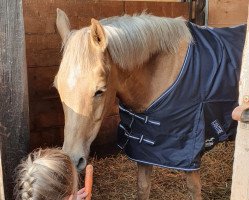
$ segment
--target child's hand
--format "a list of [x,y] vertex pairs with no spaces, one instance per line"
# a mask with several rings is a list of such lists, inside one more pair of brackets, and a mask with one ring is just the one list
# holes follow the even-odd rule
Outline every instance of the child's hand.
[[[85,200],[85,198],[86,198],[88,194],[85,192],[85,188],[83,188],[77,192],[77,198],[76,199],[79,200]],[[75,195],[71,195],[68,200],[72,200],[76,198],[75,197]]]
[[87,196],[88,195],[85,191],[85,188],[80,189],[77,193],[77,200],[84,200]]

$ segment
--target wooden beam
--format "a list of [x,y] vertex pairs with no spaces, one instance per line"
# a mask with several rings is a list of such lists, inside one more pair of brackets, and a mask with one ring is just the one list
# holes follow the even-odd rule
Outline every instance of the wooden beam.
[[[132,2],[140,1],[147,2],[145,1],[152,2],[185,2],[182,0],[115,0],[118,1],[125,1],[123,2],[128,1],[134,1]],[[112,0],[99,0],[99,2],[102,1],[114,1]]]
[[21,158],[26,154],[28,146],[29,134],[28,121],[29,123],[28,108],[27,70],[26,66],[25,49],[24,26],[23,19],[22,0],[1,0],[0,3],[1,12],[0,23],[0,114],[0,140],[2,145],[1,152],[1,157],[4,187],[5,200],[9,200],[13,199],[14,175],[14,170],[19,163]]
[[194,10],[193,8],[194,13],[194,17],[195,16],[193,21],[195,21],[193,22],[199,25],[204,25],[205,23],[205,12],[206,0],[195,0],[193,6],[194,4]]
[[136,13],[140,13],[144,11],[145,10],[149,13],[153,14],[154,15],[166,17],[177,17],[181,16],[188,20],[189,16],[189,3],[186,2],[182,3],[174,3],[154,2],[150,1],[145,2],[139,1],[141,2],[135,1],[127,1],[124,6],[125,8],[124,13],[132,15],[132,14]]
[[[236,140],[235,145],[235,149],[233,169],[232,186],[231,196],[231,200],[249,200],[249,123],[238,122],[238,124]],[[240,107],[245,109],[249,107],[249,27],[247,27],[247,33],[244,51],[243,56],[241,73],[240,82],[240,93],[239,97]],[[233,118],[236,118],[236,111],[240,110],[237,107],[233,113]],[[247,22],[249,24],[249,16]]]

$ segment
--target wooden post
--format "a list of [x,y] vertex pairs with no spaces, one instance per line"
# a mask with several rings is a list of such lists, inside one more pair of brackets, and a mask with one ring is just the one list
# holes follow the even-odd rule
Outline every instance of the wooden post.
[[[2,177],[0,177],[0,181],[3,180],[4,185],[0,186],[0,190],[1,200],[2,200],[4,194],[6,200],[9,200],[13,199],[14,174],[14,170],[19,163],[21,158],[26,154],[28,145],[29,135],[28,121],[29,123],[28,108],[27,71],[26,65],[25,50],[24,24],[23,21],[22,0],[1,0],[0,3],[0,154]],[[2,195],[2,187],[4,191]]]
[[1,153],[2,144],[0,140],[0,200],[4,200],[5,199],[4,195],[4,191],[3,184],[4,186],[3,181],[2,164]]
[[[231,200],[249,200],[249,124],[247,123],[239,122],[237,130],[237,133],[235,145],[235,149],[233,169],[232,186],[231,196]],[[243,56],[241,73],[240,82],[240,93],[239,97],[240,107],[244,109],[249,107],[249,27],[247,27],[247,33],[244,51]],[[237,115],[236,112],[240,112],[242,110],[237,108],[233,113],[233,119]],[[247,25],[249,22],[249,17],[248,19]]]
[[194,23],[195,23],[199,25],[205,25],[205,12],[206,0],[195,0],[193,4],[195,7],[193,8],[193,12],[192,12],[194,16],[194,21],[193,19]]

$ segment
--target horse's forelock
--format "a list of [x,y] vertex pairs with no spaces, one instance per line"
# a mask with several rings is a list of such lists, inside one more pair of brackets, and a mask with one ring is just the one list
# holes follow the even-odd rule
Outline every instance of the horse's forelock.
[[91,45],[89,39],[89,28],[83,28],[83,29],[72,31],[64,47],[63,56],[60,69],[65,68],[62,70],[68,70],[73,67],[77,66],[81,66],[81,70],[85,72],[86,71],[90,70],[94,65],[94,58],[95,54],[92,51]]

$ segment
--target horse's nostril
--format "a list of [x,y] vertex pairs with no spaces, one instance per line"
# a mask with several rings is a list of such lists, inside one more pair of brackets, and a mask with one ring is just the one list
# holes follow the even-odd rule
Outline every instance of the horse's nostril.
[[82,157],[81,157],[78,162],[77,167],[78,170],[83,170],[85,168],[86,164],[86,160]]
[[84,162],[84,160],[82,156],[79,160],[79,163],[77,164],[82,164],[80,163]]

